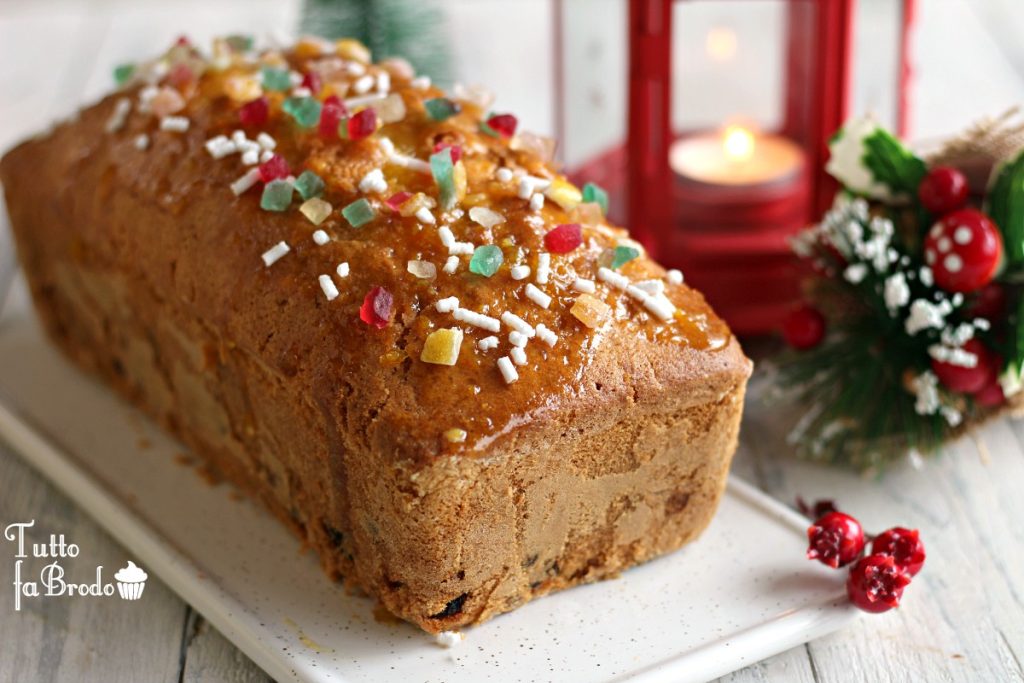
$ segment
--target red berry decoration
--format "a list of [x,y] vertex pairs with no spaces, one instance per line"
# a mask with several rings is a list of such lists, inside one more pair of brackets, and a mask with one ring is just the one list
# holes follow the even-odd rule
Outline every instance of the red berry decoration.
[[824,317],[818,310],[808,305],[801,305],[789,313],[782,325],[782,333],[785,340],[791,347],[800,350],[810,349],[818,345],[824,338],[826,326]]
[[579,247],[582,243],[582,233],[580,224],[562,224],[547,232],[544,236],[544,241],[545,247],[550,253],[562,254],[570,252]]
[[990,282],[975,293],[975,297],[967,309],[967,316],[984,318],[990,321],[1001,319],[1004,315],[1007,307],[1007,299],[1005,290],[1002,285],[996,282]]
[[918,191],[918,195],[921,202],[928,211],[936,215],[942,215],[963,207],[966,203],[969,191],[969,186],[966,176],[957,169],[950,167],[936,167],[931,170],[921,182]]
[[517,118],[511,114],[497,114],[489,117],[486,122],[488,128],[503,138],[511,138],[515,133],[517,126]]
[[910,578],[897,565],[893,556],[877,554],[872,554],[860,560],[851,568],[847,582],[847,594],[853,604],[864,611],[878,613],[887,611],[898,606],[904,589],[910,582]]
[[994,276],[1001,260],[1003,249],[1001,234],[991,219],[980,211],[968,208],[955,211],[946,215],[931,228],[924,242],[925,261],[933,270],[935,282],[943,289],[950,292],[973,292],[988,284]]
[[976,356],[978,362],[972,367],[966,367],[935,359],[931,359],[931,366],[933,371],[943,385],[954,392],[967,393],[974,393],[981,390],[996,379],[1000,363],[997,356],[983,345],[977,338],[972,338],[963,345],[962,349]]
[[393,295],[382,287],[376,286],[367,293],[360,309],[360,318],[364,323],[381,330],[390,323],[393,316]]
[[887,530],[874,538],[871,549],[873,555],[887,555],[893,558],[897,567],[909,576],[915,576],[923,566],[926,557],[924,545],[920,540],[918,530],[911,530],[900,527],[895,527]]
[[994,380],[980,390],[973,394],[973,398],[976,403],[984,407],[997,407],[1003,405],[1006,401],[1005,394],[1001,385],[998,381]]
[[272,180],[285,178],[290,175],[290,170],[286,161],[282,156],[275,154],[265,162],[259,165],[258,169],[261,180],[265,183],[271,182]]
[[809,547],[807,553],[808,559],[816,559],[828,566],[835,568],[848,564],[857,558],[863,550],[865,543],[864,533],[859,522],[851,516],[841,512],[831,512],[824,515],[808,528]]
[[241,124],[245,127],[252,128],[259,127],[266,123],[269,112],[269,103],[267,97],[260,97],[243,105],[239,110],[239,116]]

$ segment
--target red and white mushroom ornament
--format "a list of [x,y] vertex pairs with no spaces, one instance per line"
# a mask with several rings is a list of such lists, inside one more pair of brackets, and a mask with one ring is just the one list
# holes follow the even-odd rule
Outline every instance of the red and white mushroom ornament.
[[992,220],[984,213],[975,209],[966,208],[954,211],[941,218],[930,230],[924,242],[924,257],[933,272],[936,284],[948,292],[973,292],[988,284],[995,275],[1002,260],[1003,246],[1000,231]]

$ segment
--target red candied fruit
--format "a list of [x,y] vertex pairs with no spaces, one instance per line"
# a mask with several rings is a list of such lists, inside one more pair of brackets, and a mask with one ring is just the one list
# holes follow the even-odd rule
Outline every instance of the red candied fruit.
[[580,224],[573,223],[571,224],[561,224],[548,232],[544,236],[544,241],[545,247],[549,252],[560,254],[571,252],[582,244],[582,233]]
[[193,70],[187,64],[181,63],[172,67],[168,73],[167,82],[174,87],[180,87],[185,86],[191,83],[196,79]]
[[487,119],[487,126],[504,138],[511,138],[515,133],[517,125],[517,118],[511,114],[496,114]]
[[385,204],[394,211],[399,211],[401,206],[412,196],[412,193],[403,191],[395,194],[385,200]]
[[282,156],[275,154],[265,162],[259,165],[258,169],[261,180],[265,183],[271,182],[272,180],[286,178],[290,173],[290,169],[286,161]]
[[364,323],[381,330],[390,323],[393,315],[393,295],[381,286],[374,286],[366,295],[360,310],[360,318]]
[[318,131],[320,136],[326,138],[332,138],[337,135],[338,127],[341,121],[348,113],[344,103],[339,99],[337,95],[331,95],[324,101],[318,126]]
[[246,127],[259,127],[265,124],[268,118],[269,110],[269,103],[266,97],[262,96],[243,105],[239,110],[239,117],[242,125]]
[[358,112],[347,120],[347,128],[348,138],[352,140],[359,140],[367,137],[376,131],[377,123],[377,118],[375,110],[368,107]]
[[301,83],[301,87],[307,88],[313,96],[316,96],[319,92],[322,86],[322,80],[317,72],[309,71],[304,74]]
[[433,152],[436,153],[446,148],[451,148],[451,158],[453,164],[458,162],[461,158],[462,150],[460,145],[443,142],[438,142],[434,147]]

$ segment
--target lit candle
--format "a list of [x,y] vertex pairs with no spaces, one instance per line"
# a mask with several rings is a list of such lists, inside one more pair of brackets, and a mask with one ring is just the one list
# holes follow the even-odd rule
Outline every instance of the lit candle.
[[761,188],[775,190],[793,183],[799,176],[804,164],[804,155],[799,146],[782,136],[756,133],[742,126],[730,125],[723,132],[699,134],[682,138],[672,144],[669,151],[669,162],[672,169],[684,180],[707,185],[752,190]]

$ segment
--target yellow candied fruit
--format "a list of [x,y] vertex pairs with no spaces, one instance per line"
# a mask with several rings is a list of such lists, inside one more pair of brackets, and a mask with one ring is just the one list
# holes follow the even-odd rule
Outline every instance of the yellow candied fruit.
[[582,193],[575,185],[563,179],[558,178],[551,183],[544,193],[547,197],[558,204],[563,210],[570,211],[582,201]]
[[[321,56],[324,52],[324,43],[307,37],[303,37],[297,42],[294,49],[295,56],[299,58],[313,58]],[[331,45],[328,41],[327,46]]]
[[578,223],[588,226],[592,226],[602,224],[604,217],[600,205],[595,202],[583,202],[574,207],[570,213],[570,221]]
[[443,328],[430,333],[427,337],[421,355],[421,360],[428,363],[451,366],[456,364],[463,339],[463,332],[457,328]]
[[466,196],[467,188],[467,177],[466,168],[461,160],[453,166],[453,180],[457,202],[462,202]]
[[401,349],[392,349],[380,356],[379,361],[381,365],[389,367],[398,365],[405,360],[406,354]]
[[252,77],[235,75],[229,77],[224,80],[224,90],[226,95],[235,102],[241,103],[245,103],[255,99],[262,95],[262,88],[258,80]]
[[328,202],[317,197],[313,197],[305,201],[299,208],[300,212],[313,224],[319,226],[331,213],[333,209],[332,205]]
[[432,209],[436,206],[436,202],[430,197],[420,192],[418,192],[404,202],[399,209],[399,213],[403,216],[409,216],[413,215],[421,208],[425,208]]
[[589,328],[596,328],[609,319],[612,311],[611,307],[604,302],[588,294],[579,294],[569,312]]
[[360,62],[367,64],[371,62],[371,52],[364,44],[357,40],[353,39],[342,39],[335,42],[337,55],[343,58]]
[[443,433],[446,440],[452,443],[461,443],[465,441],[468,435],[465,429],[458,428],[450,428]]

